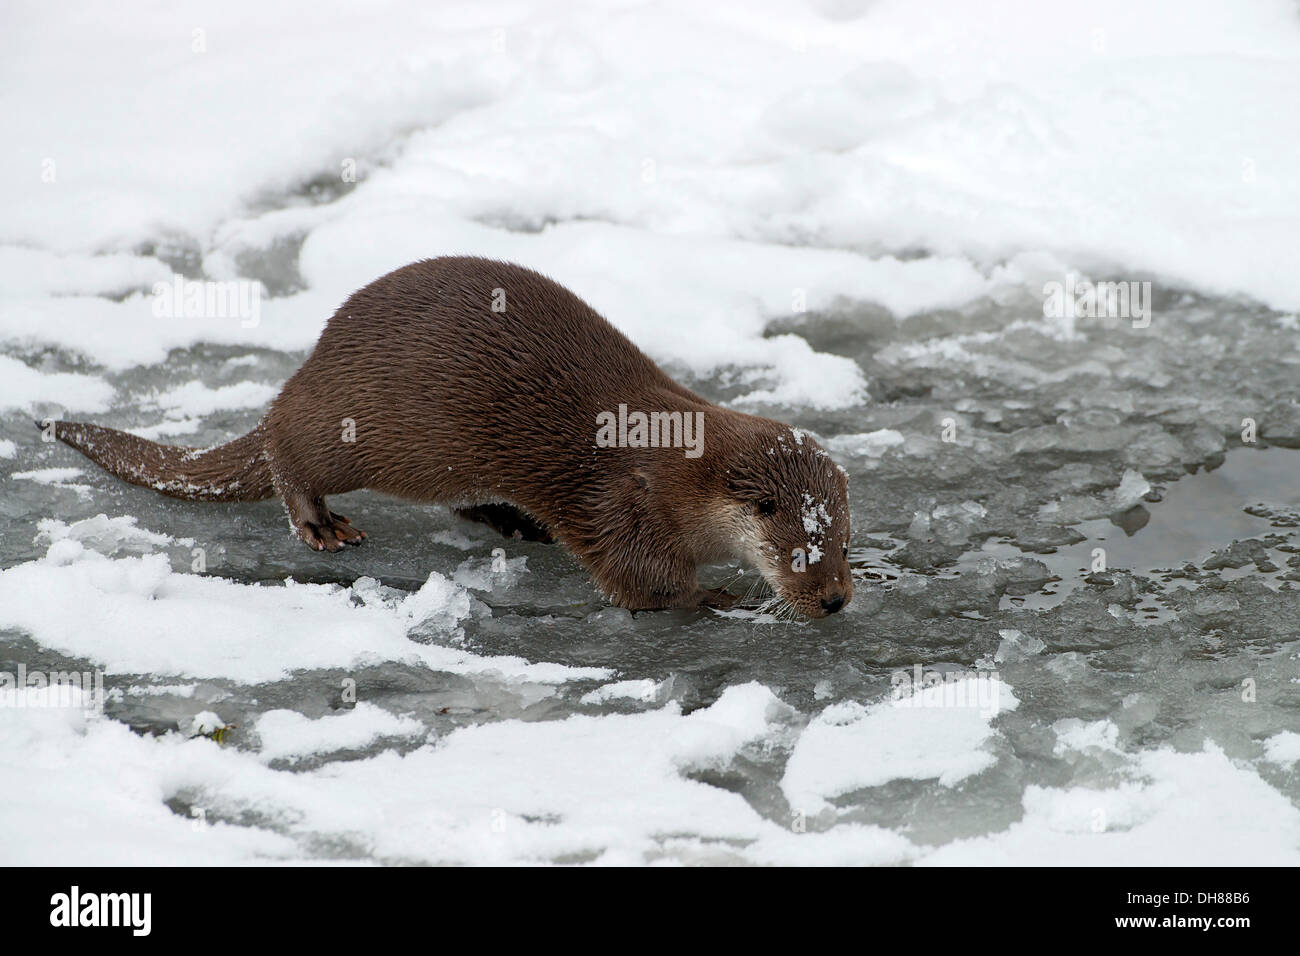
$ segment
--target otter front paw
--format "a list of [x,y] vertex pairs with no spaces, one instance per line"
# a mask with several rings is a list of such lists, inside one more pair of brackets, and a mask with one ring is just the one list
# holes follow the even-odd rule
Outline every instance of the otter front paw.
[[312,548],[318,551],[338,552],[346,546],[359,546],[367,536],[365,532],[355,528],[346,517],[327,511],[327,518],[314,522],[295,523],[294,528],[300,538]]

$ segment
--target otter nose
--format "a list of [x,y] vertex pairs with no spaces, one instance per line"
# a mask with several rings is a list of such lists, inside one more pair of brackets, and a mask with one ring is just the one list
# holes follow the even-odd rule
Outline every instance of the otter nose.
[[843,595],[837,594],[829,598],[822,598],[820,603],[822,608],[829,614],[835,613],[842,609],[845,603]]

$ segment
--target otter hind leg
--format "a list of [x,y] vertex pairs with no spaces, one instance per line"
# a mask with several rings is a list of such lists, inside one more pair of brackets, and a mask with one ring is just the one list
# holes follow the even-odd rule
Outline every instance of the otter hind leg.
[[352,526],[349,519],[329,510],[323,497],[318,496],[312,497],[305,493],[285,494],[284,499],[292,528],[307,545],[317,551],[338,552],[345,546],[359,546],[367,536],[365,532]]
[[502,503],[482,505],[453,509],[455,514],[465,519],[486,524],[505,537],[550,544],[555,540],[547,529],[530,515],[514,506]]

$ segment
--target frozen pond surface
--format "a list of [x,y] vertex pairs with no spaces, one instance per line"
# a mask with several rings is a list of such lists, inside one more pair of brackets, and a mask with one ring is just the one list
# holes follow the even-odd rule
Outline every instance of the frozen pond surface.
[[[869,365],[876,402],[834,413],[763,409],[821,434],[851,475],[857,596],[845,613],[805,625],[703,611],[632,614],[605,605],[575,563],[556,547],[506,541],[437,509],[356,493],[336,503],[371,535],[363,547],[334,556],[313,555],[288,535],[278,504],[206,505],[171,501],[115,481],[12,418],[2,427],[15,448],[2,509],[5,626],[0,655],[6,669],[107,669],[107,720],[72,730],[69,763],[124,760],[106,722],[141,734],[125,764],[149,783],[160,808],[268,836],[220,852],[395,861],[524,860],[927,860],[1079,858],[1291,858],[1274,828],[1296,826],[1293,735],[1299,731],[1300,415],[1286,400],[1298,369],[1293,330],[1276,314],[1188,296],[1166,303],[1148,334],[1099,323],[1065,342],[1021,328],[1031,303],[925,316],[900,326],[862,311],[806,317],[798,332]],[[174,352],[160,365],[106,376],[125,401],[99,420],[136,428],[158,423],[157,405],[144,398],[194,380],[215,389],[281,380],[301,356],[203,347]],[[998,704],[905,710],[888,704],[895,673],[1000,678]],[[192,441],[213,443],[252,427],[258,411],[205,415]],[[223,743],[165,737],[208,711],[230,726]],[[1165,842],[1211,813],[1224,843],[1171,849]],[[206,592],[191,571],[197,547],[222,590]],[[692,384],[722,400],[729,387],[718,378]],[[1260,440],[1242,443],[1242,418],[1260,422]],[[714,568],[714,581],[732,579],[739,568]],[[1192,354],[1215,354],[1213,375]]]
[[[0,674],[103,670],[104,715],[0,690],[0,862],[57,863],[1063,863],[1300,863],[1300,360],[1298,333],[1300,23],[1293,2],[1170,4],[1157,0],[953,3],[944,10],[905,2],[595,4],[580,18],[566,5],[451,1],[355,9],[323,0],[308,18],[271,0],[228,0],[189,25],[161,2],[126,21],[115,6],[72,0],[56,9],[16,4],[0,32],[7,139],[0,182]],[[326,557],[290,538],[279,504],[209,505],[168,500],[109,478],[70,449],[40,442],[33,418],[91,420],[176,444],[214,445],[250,430],[347,294],[410,260],[455,252],[512,260],[549,274],[585,298],[680,380],[712,399],[814,431],[850,476],[856,597],[844,612],[817,623],[785,624],[748,611],[632,614],[608,607],[561,549],[505,541],[436,509],[357,492],[330,502],[370,534],[363,547]],[[1150,322],[1044,314],[1046,284],[1082,278],[1151,284]],[[260,315],[157,315],[155,285],[183,278],[261,283]],[[706,581],[747,591],[755,576],[716,566]]]

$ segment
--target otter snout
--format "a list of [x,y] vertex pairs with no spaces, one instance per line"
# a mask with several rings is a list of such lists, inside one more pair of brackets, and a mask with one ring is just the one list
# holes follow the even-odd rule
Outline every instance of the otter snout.
[[821,619],[839,612],[851,602],[853,595],[852,583],[841,583],[843,578],[829,580],[816,589],[804,591],[791,599],[792,605],[807,617],[814,619]]
[[839,612],[852,600],[853,590],[851,583],[844,585],[835,580],[824,587],[818,601],[819,613],[813,613],[813,617],[825,617]]

